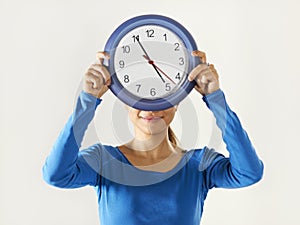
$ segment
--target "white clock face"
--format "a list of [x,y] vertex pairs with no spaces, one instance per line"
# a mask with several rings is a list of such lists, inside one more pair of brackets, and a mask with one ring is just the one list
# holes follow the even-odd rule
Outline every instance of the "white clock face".
[[188,52],[180,38],[173,32],[163,27],[155,25],[145,25],[132,30],[125,35],[120,41],[116,49],[113,62],[117,78],[124,88],[135,96],[146,99],[154,99],[166,97],[176,91],[181,85],[186,78],[188,69],[189,61]]

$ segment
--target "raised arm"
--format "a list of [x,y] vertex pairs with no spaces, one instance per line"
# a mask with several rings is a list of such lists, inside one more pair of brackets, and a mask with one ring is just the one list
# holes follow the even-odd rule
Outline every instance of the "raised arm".
[[107,87],[110,83],[110,76],[107,70],[102,64],[104,58],[108,57],[108,55],[104,53],[98,53],[99,63],[91,65],[85,74],[84,79],[83,89],[78,98],[75,110],[59,135],[43,167],[43,176],[45,181],[50,184],[58,187],[71,188],[81,187],[87,185],[97,185],[99,177],[98,171],[97,171],[88,164],[85,159],[94,160],[93,166],[99,162],[99,156],[97,150],[92,147],[83,151],[79,151],[84,134],[89,124],[94,117],[95,109],[101,101],[100,98],[108,89]]
[[207,189],[214,187],[232,188],[248,186],[260,180],[263,173],[263,164],[258,157],[252,144],[246,132],[243,128],[236,114],[231,110],[226,101],[224,94],[219,87],[219,78],[216,70],[213,65],[206,64],[206,56],[204,52],[199,51],[195,51],[191,54],[200,58],[203,63],[194,68],[189,75],[189,81],[195,80],[196,84],[195,89],[203,95],[203,99],[214,115],[218,126],[222,132],[222,136],[230,155],[228,159],[220,154],[218,154],[212,150],[206,149],[205,148],[200,166],[205,176],[205,181]]
[[224,93],[220,90],[218,90],[204,97],[204,100],[214,115],[218,126],[221,130],[223,139],[229,152],[229,158],[216,154],[211,150],[207,150],[207,154],[215,154],[214,160],[208,166],[205,171],[206,184],[208,188],[217,187],[230,188],[234,188],[248,186],[257,182],[262,178],[263,170],[263,163],[258,157],[252,144],[246,132],[243,128],[237,116],[229,107],[225,99]]

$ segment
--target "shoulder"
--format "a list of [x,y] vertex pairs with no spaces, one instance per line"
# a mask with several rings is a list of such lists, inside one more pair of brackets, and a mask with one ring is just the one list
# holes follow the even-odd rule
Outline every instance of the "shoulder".
[[110,162],[114,162],[115,160],[122,161],[122,158],[117,148],[113,146],[109,145],[104,145],[100,143],[96,143],[96,144],[90,146],[84,149],[79,152],[78,157],[79,161],[83,161],[87,163],[93,168],[99,168],[101,164],[102,166]]
[[210,165],[219,160],[225,157],[221,154],[217,152],[212,148],[205,147],[201,149],[193,149],[187,152],[187,154],[191,154],[190,157],[190,162],[197,167],[199,171],[203,171],[207,169]]
[[98,161],[107,162],[111,161],[112,160],[118,160],[123,162],[124,160],[124,158],[120,152],[120,151],[117,146],[108,145],[100,144],[102,143],[97,143],[93,145],[92,145],[85,149],[80,151],[80,154],[84,156],[87,156],[91,158],[97,159]]
[[103,157],[103,155],[107,155],[107,154],[115,156],[117,155],[117,148],[113,146],[109,145],[104,145],[100,143],[96,143],[96,144],[90,146],[84,149],[79,152],[79,155],[85,157],[89,157],[98,158],[98,159]]

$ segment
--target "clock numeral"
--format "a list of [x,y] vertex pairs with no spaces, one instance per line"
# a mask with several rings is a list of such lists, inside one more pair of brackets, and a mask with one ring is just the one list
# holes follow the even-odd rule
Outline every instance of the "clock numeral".
[[164,40],[167,41],[167,34],[166,33],[162,36],[164,36]]
[[124,45],[126,46],[122,46],[123,53],[130,53],[130,46],[128,45]]
[[150,90],[150,94],[151,96],[155,96],[156,95],[156,91],[155,88],[151,88]]
[[181,57],[179,59],[179,65],[184,65],[184,59],[185,58]]
[[180,80],[181,78],[179,71],[175,77],[175,79],[176,79]]
[[180,44],[178,43],[174,43],[175,46],[174,51],[179,51],[180,49],[179,48]]
[[131,80],[129,80],[129,75],[124,75],[124,82],[127,83]]
[[154,37],[154,30],[152,29],[148,30],[146,30],[147,36],[147,37],[152,38]]
[[170,83],[166,83],[165,87],[165,91],[170,91],[171,89]]
[[141,86],[141,84],[136,84],[137,89],[137,93],[139,93]]
[[125,67],[125,63],[124,60],[120,60],[119,63],[120,68],[124,68]]
[[132,37],[134,42],[139,41],[139,35],[133,35]]

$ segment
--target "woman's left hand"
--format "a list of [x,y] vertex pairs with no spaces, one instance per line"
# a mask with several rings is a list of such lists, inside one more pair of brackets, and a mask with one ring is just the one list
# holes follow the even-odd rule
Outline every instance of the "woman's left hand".
[[219,77],[215,68],[213,64],[206,64],[206,57],[205,53],[198,50],[192,51],[192,55],[201,59],[202,63],[195,67],[190,73],[187,80],[191,81],[195,80],[196,84],[195,89],[204,96],[214,92],[215,91],[216,91],[220,88],[219,85]]

